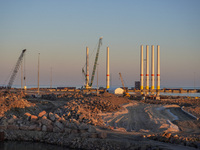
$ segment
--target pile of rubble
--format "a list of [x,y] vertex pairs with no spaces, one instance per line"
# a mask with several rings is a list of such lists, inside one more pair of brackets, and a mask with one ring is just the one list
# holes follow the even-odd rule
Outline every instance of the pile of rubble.
[[168,143],[177,144],[187,146],[198,148],[200,148],[200,136],[190,136],[192,137],[188,136],[188,137],[175,134],[174,135],[170,133],[164,132],[165,133],[151,134],[147,135],[143,135],[144,138],[146,138],[154,140],[163,142]]
[[0,117],[4,116],[4,112],[5,114],[6,112],[11,110],[16,111],[18,111],[18,109],[23,109],[27,107],[35,107],[35,104],[31,103],[26,100],[22,98],[22,95],[13,93],[9,93],[3,94],[1,92],[0,101]]
[[103,120],[102,120],[101,116],[98,115],[98,113],[105,112],[110,112],[119,110],[121,107],[118,105],[113,104],[109,101],[104,99],[104,100],[98,97],[87,97],[80,99],[76,99],[66,102],[66,104],[61,107],[60,107],[54,111],[54,114],[58,114],[59,116],[64,118],[67,120],[75,119],[76,120],[79,122],[82,122],[88,124],[95,125],[104,126]]

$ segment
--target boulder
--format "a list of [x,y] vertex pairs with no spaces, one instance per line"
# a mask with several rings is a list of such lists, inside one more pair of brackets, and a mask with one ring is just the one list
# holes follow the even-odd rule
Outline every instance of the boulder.
[[38,118],[37,116],[33,115],[31,115],[31,122],[36,122]]
[[59,118],[61,117],[57,114],[55,114],[56,121],[57,120],[61,119]]
[[47,125],[47,130],[48,132],[52,132],[53,130],[53,126],[51,125]]
[[49,114],[49,118],[51,121],[55,121],[55,119],[56,119],[54,114],[51,112]]
[[67,128],[64,129],[64,130],[66,134],[70,134],[71,133],[71,129]]
[[95,133],[96,132],[96,128],[92,126],[89,126],[88,131],[90,133]]
[[105,139],[107,137],[107,133],[105,132],[101,132],[99,133],[98,134],[98,138]]
[[43,111],[39,113],[38,116],[38,117],[42,118],[43,116],[47,116],[47,115],[46,111]]
[[27,112],[23,115],[30,117],[31,115],[31,114]]
[[35,123],[34,125],[30,125],[28,128],[28,130],[36,130],[37,126]]
[[42,131],[46,132],[47,130],[47,126],[46,125],[42,125]]
[[64,126],[61,122],[57,121],[55,122],[55,126],[62,130],[64,129]]
[[8,124],[13,124],[15,120],[13,118],[9,118],[11,119],[8,119],[7,123],[8,121]]
[[9,125],[8,124],[7,129],[12,130],[18,130],[20,128],[18,126],[14,125]]
[[48,117],[44,116],[43,116],[41,121],[43,125],[47,125],[46,126],[51,124],[53,122],[50,120],[46,118]]
[[89,126],[87,124],[83,123],[81,125],[80,123],[79,129],[82,130],[88,130],[89,128]]
[[61,132],[60,128],[56,127],[54,127],[53,130],[53,132]]
[[19,129],[22,130],[28,130],[29,126],[25,125],[21,124],[23,125],[20,125]]
[[27,113],[24,114],[26,120],[29,120],[31,116],[31,114],[27,112]]
[[5,125],[0,125],[0,130],[6,130],[7,128],[7,126]]
[[5,135],[5,133],[4,132],[0,132],[0,141],[4,141]]

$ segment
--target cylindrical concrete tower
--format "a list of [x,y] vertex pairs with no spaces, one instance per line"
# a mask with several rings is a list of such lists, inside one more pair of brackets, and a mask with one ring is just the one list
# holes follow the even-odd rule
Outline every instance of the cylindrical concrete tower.
[[154,89],[155,84],[154,86],[155,81],[154,68],[154,45],[152,45],[151,48],[151,89]]
[[148,91],[149,87],[149,47],[150,46],[146,45],[146,88]]
[[110,75],[109,62],[109,47],[107,47],[107,57],[106,70],[106,87],[107,89],[110,88]]
[[90,48],[86,47],[86,89],[90,88],[89,87],[89,49]]
[[140,50],[141,48],[140,55],[140,90],[143,90],[144,84],[144,80],[143,67],[144,69],[143,64],[144,66],[143,61],[144,63],[143,58],[143,45],[141,45]]
[[157,88],[159,91],[160,87],[160,47],[161,46],[157,45]]

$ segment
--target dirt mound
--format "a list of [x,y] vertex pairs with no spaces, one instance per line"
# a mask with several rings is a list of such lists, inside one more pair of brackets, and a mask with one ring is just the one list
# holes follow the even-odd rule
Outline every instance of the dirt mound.
[[[104,125],[102,118],[98,114],[102,112],[110,112],[117,111],[122,108],[121,107],[120,104],[123,104],[128,102],[130,101],[122,97],[118,97],[112,94],[106,93],[103,94],[99,96],[96,96],[88,95],[82,98],[75,99],[71,100],[66,103],[61,107],[60,107],[53,112],[57,114],[61,117],[63,117],[68,120],[73,119],[80,121],[78,122],[83,122],[88,124],[97,125]],[[78,96],[81,97],[83,96]]]
[[7,94],[3,96],[0,97],[0,115],[1,117],[5,115],[4,114],[8,111],[12,109],[22,108],[23,109],[27,107],[33,107],[36,105],[22,98],[21,99],[21,95],[15,94],[11,93],[13,94]]
[[106,100],[112,103],[113,104],[118,105],[122,105],[122,104],[131,102],[128,98],[120,97],[117,96],[113,94],[107,92],[103,93],[100,97],[101,99]]

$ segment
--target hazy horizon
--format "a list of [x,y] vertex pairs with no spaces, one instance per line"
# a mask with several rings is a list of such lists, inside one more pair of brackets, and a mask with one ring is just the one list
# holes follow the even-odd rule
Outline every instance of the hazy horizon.
[[[133,0],[128,0],[122,1],[118,0],[104,1],[96,1],[88,0],[84,1],[46,0],[41,1],[37,0],[33,1],[20,0],[16,1],[10,1],[2,0],[0,3],[0,17],[1,21],[0,30],[0,85],[8,83],[8,79],[23,49],[28,49],[25,55],[26,69],[26,80],[27,86],[32,85],[37,85],[37,71],[38,53],[40,53],[40,85],[50,85],[51,67],[53,71],[53,85],[74,86],[84,85],[84,79],[81,70],[85,63],[86,46],[89,46],[90,54],[94,51],[93,55],[90,58],[90,77],[92,72],[98,40],[102,35],[103,38],[99,56],[99,85],[106,85],[106,47],[110,46],[110,63],[111,85],[121,86],[121,82],[119,78],[119,72],[121,72],[125,82],[125,86],[134,87],[135,81],[139,81],[140,77],[140,45],[147,46],[155,45],[155,54],[157,52],[156,46],[160,44],[161,62],[161,87],[200,87],[200,71],[199,67],[200,61],[200,50],[199,46],[200,36],[200,8],[200,0],[174,0],[154,0],[150,1],[146,0],[137,1]],[[20,85],[20,68],[13,85]],[[94,81],[94,86],[96,86],[96,75]]]

